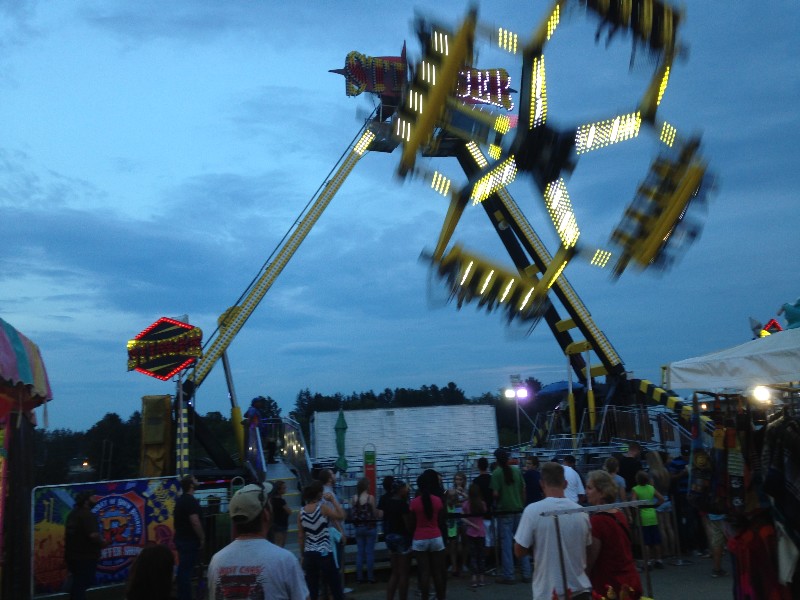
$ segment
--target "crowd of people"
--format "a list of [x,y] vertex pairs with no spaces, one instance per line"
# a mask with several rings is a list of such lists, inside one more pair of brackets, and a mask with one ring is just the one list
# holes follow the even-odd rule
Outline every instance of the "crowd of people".
[[[483,456],[476,461],[477,475],[470,481],[465,471],[455,472],[450,482],[432,468],[421,473],[414,483],[413,499],[409,482],[389,476],[383,479],[383,492],[378,499],[370,492],[368,479],[360,479],[346,511],[336,493],[336,473],[324,469],[302,492],[302,505],[296,514],[300,559],[284,548],[292,512],[285,499],[285,481],[246,486],[231,497],[229,508],[235,539],[213,556],[207,570],[209,598],[264,597],[297,600],[344,597],[345,520],[353,524],[356,546],[356,582],[366,584],[375,582],[375,545],[382,530],[391,568],[386,592],[387,600],[408,600],[411,583],[411,563],[416,562],[418,594],[424,599],[446,600],[448,577],[467,577],[473,589],[493,582],[508,585],[520,581],[532,584],[533,598],[590,598],[593,592],[604,597],[623,594],[632,599],[642,596],[641,568],[664,568],[666,558],[679,555],[681,549],[704,554],[709,548],[713,559],[712,575],[721,577],[724,539],[717,515],[698,515],[688,503],[687,448],[671,460],[652,450],[642,457],[642,447],[634,441],[623,455],[607,458],[603,468],[580,475],[572,456],[540,464],[535,456],[525,457],[523,465],[513,465],[505,449],[496,450],[493,465]],[[194,494],[198,481],[189,475],[181,481],[183,493],[176,503],[174,517],[178,558],[175,580],[179,600],[192,598],[191,581],[197,557],[205,542],[199,518],[200,508]],[[83,598],[102,544],[90,508],[95,499],[85,493],[77,499],[75,508],[67,523],[67,559],[73,582],[72,598]],[[171,598],[175,555],[163,546],[146,546],[131,569],[126,600],[157,600]],[[651,503],[634,508],[613,506],[632,499]],[[490,581],[488,567],[494,567],[495,578]],[[696,531],[707,531],[707,536],[698,539]]]

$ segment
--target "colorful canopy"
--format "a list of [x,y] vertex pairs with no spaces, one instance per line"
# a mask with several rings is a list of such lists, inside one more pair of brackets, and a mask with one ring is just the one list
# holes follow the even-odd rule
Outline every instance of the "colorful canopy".
[[20,385],[25,388],[27,398],[19,398],[24,404],[24,408],[28,410],[52,399],[51,389],[43,361],[38,346],[2,319],[0,319],[0,392],[5,388],[15,388]]

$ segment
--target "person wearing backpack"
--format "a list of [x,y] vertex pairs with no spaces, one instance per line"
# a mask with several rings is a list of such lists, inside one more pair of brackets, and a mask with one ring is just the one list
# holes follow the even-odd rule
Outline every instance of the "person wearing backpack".
[[[375,497],[369,493],[369,481],[366,477],[357,482],[357,492],[350,501],[352,520],[355,527],[357,544],[356,575],[357,584],[366,582],[375,583],[374,574],[374,549],[377,537],[377,522],[381,517],[380,511],[376,507]],[[366,579],[364,578],[362,568],[366,562]]]

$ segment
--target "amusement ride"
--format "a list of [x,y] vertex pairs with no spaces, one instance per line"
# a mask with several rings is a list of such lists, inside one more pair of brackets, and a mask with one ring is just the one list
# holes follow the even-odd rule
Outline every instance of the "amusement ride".
[[[331,71],[344,77],[347,96],[372,95],[375,107],[327,177],[234,305],[223,312],[202,353],[179,382],[177,404],[179,473],[188,468],[187,445],[189,426],[221,470],[238,467],[194,413],[193,396],[218,361],[223,363],[231,401],[233,424],[242,422],[226,351],[360,160],[369,152],[399,153],[398,179],[421,178],[450,202],[434,249],[423,253],[433,278],[441,280],[458,308],[471,302],[488,311],[500,311],[509,323],[519,323],[530,333],[543,318],[567,359],[569,378],[569,424],[574,439],[578,418],[572,391],[572,374],[585,389],[589,431],[596,429],[595,378],[605,377],[604,404],[630,405],[635,399],[661,403],[680,412],[688,408],[680,398],[646,380],[629,379],[622,360],[567,279],[565,270],[571,261],[583,260],[598,268],[608,268],[615,279],[634,266],[641,270],[667,270],[701,231],[701,220],[690,213],[700,213],[712,184],[697,136],[684,137],[658,113],[676,60],[684,51],[679,34],[684,13],[659,0],[622,0],[618,1],[556,0],[527,40],[513,31],[480,23],[473,7],[455,30],[418,15],[413,23],[421,46],[421,59],[411,64],[404,44],[400,56],[370,57],[354,50],[346,56],[344,67]],[[548,99],[545,51],[566,22],[568,13],[597,23],[596,41],[607,31],[607,45],[615,35],[633,38],[633,53],[642,52],[655,66],[639,102],[632,102],[628,111],[569,128],[551,123]],[[582,157],[642,136],[658,140],[659,149],[604,247],[583,241],[567,183]],[[468,205],[482,206],[513,264],[499,264],[452,241],[455,230]],[[560,246],[551,253],[507,188],[518,178],[531,181],[535,198],[545,209]],[[506,68],[481,68],[476,65],[479,42],[516,56],[520,66],[519,100],[516,115],[511,76]],[[454,157],[465,177],[458,181],[427,165]],[[243,444],[244,432],[239,429],[236,435]],[[600,364],[592,364],[592,352]]]

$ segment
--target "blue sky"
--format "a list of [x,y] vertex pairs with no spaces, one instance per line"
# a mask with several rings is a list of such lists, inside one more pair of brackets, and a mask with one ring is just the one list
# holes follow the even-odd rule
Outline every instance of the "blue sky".
[[[209,336],[218,316],[239,296],[352,139],[372,105],[368,97],[346,98],[343,79],[327,70],[340,67],[351,49],[373,56],[398,54],[405,39],[412,61],[420,55],[410,24],[416,10],[455,26],[467,11],[466,2],[442,1],[432,8],[401,2],[282,3],[233,1],[2,2],[0,11],[0,316],[40,345],[53,387],[49,426],[85,429],[110,410],[125,417],[139,408],[141,395],[173,392],[174,385],[126,371],[126,341],[159,317],[186,315]],[[682,36],[689,51],[676,65],[659,114],[685,133],[703,133],[703,152],[718,180],[702,236],[670,272],[660,275],[629,270],[615,283],[603,272],[575,262],[564,272],[634,376],[658,380],[661,364],[747,341],[749,315],[766,322],[782,303],[798,297],[798,237],[795,230],[800,83],[796,60],[799,5],[787,0],[760,6],[689,1]],[[366,155],[229,350],[237,392],[243,404],[256,394],[272,395],[288,413],[302,387],[328,394],[455,382],[471,396],[499,389],[516,373],[549,382],[566,378],[565,360],[545,325],[525,339],[508,331],[500,316],[438,304],[428,290],[428,273],[417,257],[434,246],[446,208],[446,202],[419,181],[401,183],[394,177],[399,153]],[[621,35],[608,46],[594,43],[596,24],[578,7],[569,10],[546,53],[551,123],[571,126],[634,109],[653,68],[642,56],[629,70],[630,40]],[[643,134],[636,142],[581,159],[568,185],[584,239],[604,244],[656,151],[655,140]],[[478,9],[480,22],[530,33],[550,3],[536,2],[484,2]],[[453,239],[511,266],[481,208],[468,209]],[[530,181],[519,179],[510,191],[553,252],[557,238]],[[229,409],[221,366],[197,392],[199,412]],[[518,83],[520,62],[478,40],[478,67],[505,66]],[[453,159],[422,161],[460,179]]]

